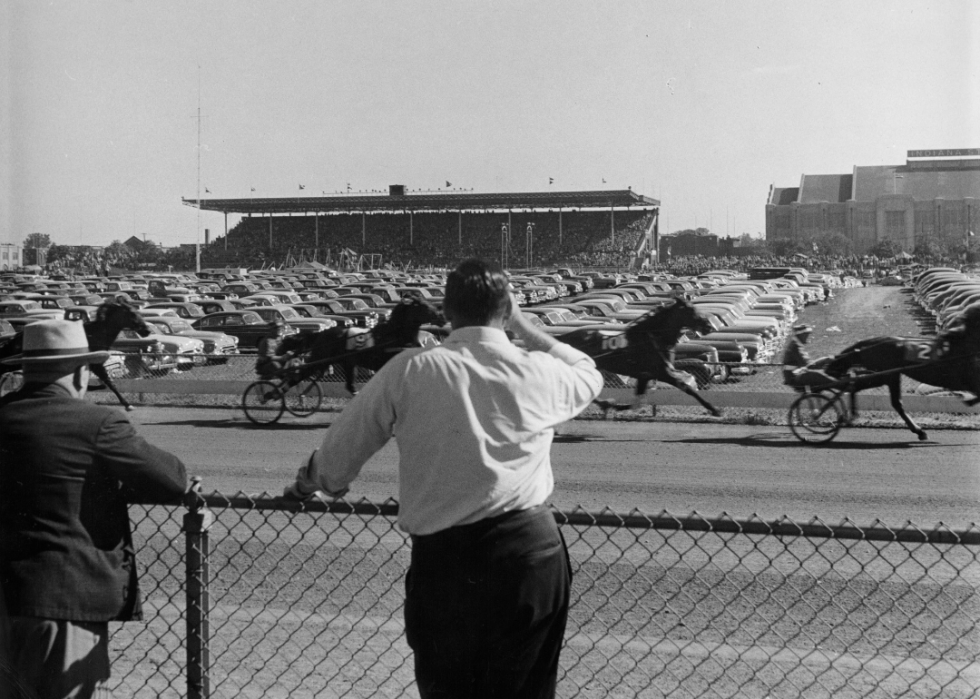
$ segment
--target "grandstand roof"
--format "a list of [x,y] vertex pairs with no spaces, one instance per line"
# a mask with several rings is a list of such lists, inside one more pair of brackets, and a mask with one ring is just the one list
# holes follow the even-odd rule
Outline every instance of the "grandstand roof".
[[458,211],[497,209],[541,209],[658,207],[661,202],[629,190],[513,193],[411,193],[403,195],[340,195],[316,197],[258,198],[233,199],[225,198],[191,199],[183,198],[182,203],[205,210],[227,213],[250,214],[383,211],[400,212],[412,210],[435,210]]

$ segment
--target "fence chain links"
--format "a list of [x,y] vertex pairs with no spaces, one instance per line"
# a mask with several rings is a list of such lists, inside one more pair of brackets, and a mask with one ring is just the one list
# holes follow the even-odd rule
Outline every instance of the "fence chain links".
[[[569,546],[574,571],[572,600],[557,692],[564,697],[648,696],[693,697],[973,697],[980,684],[980,559],[980,528],[957,531],[825,523],[717,518],[576,511],[554,512]],[[404,574],[409,562],[409,540],[395,525],[397,502],[290,502],[266,495],[200,495],[199,484],[183,506],[131,506],[147,623],[112,625],[113,687],[117,696],[202,697],[270,696],[417,697],[411,653],[403,637]]]

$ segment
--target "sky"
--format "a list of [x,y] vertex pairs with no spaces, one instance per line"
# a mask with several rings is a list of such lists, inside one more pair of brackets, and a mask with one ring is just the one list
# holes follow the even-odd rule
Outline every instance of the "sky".
[[849,173],[855,165],[904,164],[907,150],[980,147],[980,2],[964,1],[619,1],[280,0],[264,1],[5,0],[0,12],[0,242],[20,242],[31,232],[47,233],[54,243],[103,245],[135,235],[167,246],[200,241],[203,227],[222,233],[225,218],[184,205],[181,199],[301,196],[378,190],[400,183],[413,190],[464,189],[479,192],[524,192],[626,189],[660,200],[662,232],[703,226],[720,235],[762,234],[769,186],[796,187],[802,174]]

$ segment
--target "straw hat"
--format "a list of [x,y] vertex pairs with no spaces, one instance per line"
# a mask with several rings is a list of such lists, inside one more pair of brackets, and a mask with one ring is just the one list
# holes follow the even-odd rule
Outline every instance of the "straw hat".
[[25,325],[23,336],[23,350],[21,354],[0,360],[3,364],[31,366],[56,363],[80,365],[105,362],[109,355],[109,351],[91,351],[82,324],[77,322],[62,320],[46,320]]

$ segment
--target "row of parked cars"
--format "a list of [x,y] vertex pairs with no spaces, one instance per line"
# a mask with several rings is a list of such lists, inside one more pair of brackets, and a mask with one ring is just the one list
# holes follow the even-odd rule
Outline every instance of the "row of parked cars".
[[[126,277],[65,279],[13,278],[0,279],[0,317],[16,328],[41,317],[61,317],[82,321],[93,320],[101,302],[122,296],[136,307],[154,332],[147,338],[125,329],[112,347],[129,358],[144,357],[144,369],[167,371],[227,360],[227,356],[254,350],[273,320],[283,322],[287,333],[312,333],[334,327],[372,327],[387,318],[393,306],[407,296],[418,296],[439,307],[444,293],[444,274],[410,274],[385,270],[343,275],[317,270],[239,273],[216,269],[201,275],[130,275]],[[621,332],[626,324],[676,298],[689,299],[707,317],[715,331],[702,336],[690,335],[675,347],[677,365],[691,371],[702,385],[752,371],[752,364],[771,362],[795,317],[806,305],[827,300],[838,278],[832,275],[809,277],[804,269],[777,279],[751,280],[746,275],[723,269],[684,279],[658,274],[628,275],[562,270],[513,272],[509,277],[525,314],[545,331],[558,337],[574,329],[592,328],[611,333]]]
[[966,272],[950,267],[936,267],[927,269],[910,278],[908,282],[912,289],[916,302],[935,318],[935,330],[940,331],[947,328],[953,319],[969,305],[980,302],[980,271]]

